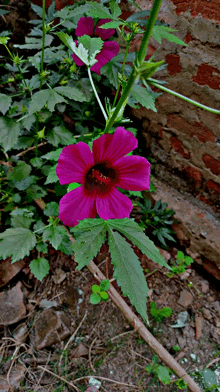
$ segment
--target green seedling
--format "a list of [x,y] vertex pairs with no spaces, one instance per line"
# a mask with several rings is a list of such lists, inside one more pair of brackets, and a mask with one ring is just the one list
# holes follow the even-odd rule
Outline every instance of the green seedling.
[[100,284],[100,286],[98,285],[93,285],[92,288],[92,292],[93,292],[90,297],[90,303],[94,305],[95,305],[102,301],[107,301],[109,297],[108,293],[107,292],[110,288],[110,283],[108,279],[104,279]]
[[185,254],[181,251],[178,251],[177,253],[175,262],[173,262],[172,270],[167,275],[168,277],[172,277],[176,275],[178,275],[185,272],[188,266],[189,266],[193,263],[193,259],[191,257],[184,255]]
[[162,321],[165,318],[170,317],[170,316],[172,313],[172,309],[169,307],[165,307],[161,309],[158,309],[156,304],[153,300],[151,303],[150,301],[150,312],[155,321],[158,322]]
[[145,368],[148,373],[152,373],[156,379],[158,379],[163,383],[167,385],[170,384],[170,378],[171,370],[165,366],[159,365],[159,361],[157,356],[155,355],[152,356],[152,361],[153,363],[149,365]]

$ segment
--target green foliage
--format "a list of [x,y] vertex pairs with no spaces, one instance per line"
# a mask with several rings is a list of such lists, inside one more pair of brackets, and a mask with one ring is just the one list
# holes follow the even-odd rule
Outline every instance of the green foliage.
[[155,377],[155,378],[160,380],[163,384],[168,385],[170,384],[170,376],[171,370],[165,366],[159,365],[158,361],[158,357],[155,355],[152,356],[152,362],[154,363],[147,366],[145,368],[148,373],[152,373]]
[[110,283],[108,279],[104,279],[100,284],[101,285],[93,285],[92,288],[92,292],[93,292],[90,297],[90,303],[94,304],[93,305],[97,304],[101,301],[107,301],[109,297],[107,291],[108,291],[110,287]]
[[7,229],[6,231],[0,234],[0,256],[4,259],[11,256],[12,257],[11,261],[13,263],[21,259],[25,256],[29,255],[30,251],[35,247],[36,243],[36,237],[31,231],[24,227],[15,228]]
[[30,269],[31,271],[38,280],[42,281],[44,278],[48,273],[50,268],[48,260],[42,257],[41,257],[37,259],[33,259],[30,264]]
[[173,264],[171,272],[168,273],[167,276],[172,277],[174,276],[185,272],[188,266],[189,266],[193,263],[193,259],[191,257],[184,255],[185,254],[181,251],[178,251],[177,253],[175,262],[173,262]]
[[167,209],[167,203],[163,203],[159,199],[155,204],[153,208],[151,204],[151,200],[144,198],[143,203],[138,201],[136,202],[140,208],[139,214],[141,214],[141,218],[140,225],[148,230],[151,229],[152,236],[160,242],[165,249],[167,249],[167,245],[166,240],[175,242],[176,241],[173,237],[174,232],[170,227],[174,221],[173,218],[175,211],[171,209]]
[[155,302],[153,301],[151,302],[150,303],[150,311],[151,315],[156,322],[160,322],[165,318],[170,317],[170,316],[172,313],[172,309],[169,307],[165,307],[161,309],[158,309]]
[[155,40],[161,44],[161,39],[166,39],[171,42],[173,42],[180,45],[187,46],[187,44],[185,43],[180,39],[171,33],[178,30],[174,30],[166,26],[159,26],[155,25],[153,29],[152,36]]
[[140,85],[133,85],[132,89],[131,90],[131,96],[135,103],[139,103],[143,106],[155,112],[157,111],[155,105],[155,101],[158,96],[162,94],[158,93],[155,93],[151,91],[147,91],[146,88],[145,88]]

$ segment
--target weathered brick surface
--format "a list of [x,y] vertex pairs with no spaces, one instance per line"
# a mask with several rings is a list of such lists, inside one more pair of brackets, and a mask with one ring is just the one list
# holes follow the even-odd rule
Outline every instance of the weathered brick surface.
[[[132,112],[146,133],[147,146],[156,162],[155,170],[159,178],[163,179],[176,188],[188,191],[207,205],[212,206],[213,212],[220,215],[220,116],[200,109],[166,93],[162,93],[156,102],[157,114],[142,107],[138,110],[133,108]],[[159,45],[154,39],[149,42],[154,51],[159,48],[156,60],[165,60],[168,65],[165,69],[155,74],[156,78],[167,81],[167,87],[207,106],[220,109],[220,53],[219,46],[220,24],[220,0],[209,1],[203,0],[164,0],[158,17],[178,32],[174,33],[180,38],[188,43],[186,47],[163,40],[163,45]],[[152,7],[152,0],[136,0],[142,9],[148,9]],[[131,11],[136,12],[134,6]]]

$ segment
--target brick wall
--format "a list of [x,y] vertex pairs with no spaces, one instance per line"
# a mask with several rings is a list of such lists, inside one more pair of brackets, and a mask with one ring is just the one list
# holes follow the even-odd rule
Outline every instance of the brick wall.
[[[138,110],[132,110],[132,113],[139,122],[143,130],[148,147],[152,156],[157,162],[155,168],[157,176],[179,190],[184,190],[192,193],[196,198],[209,205],[215,212],[220,213],[220,116],[202,110],[164,92],[157,100],[157,114],[142,107]],[[192,99],[196,100],[205,105],[220,109],[220,0],[163,0],[162,6],[159,17],[172,28],[177,30],[176,35],[187,43],[189,47],[185,47],[164,41],[155,60],[165,59],[168,66],[158,74],[158,78],[167,81],[167,87]],[[144,0],[136,0],[142,9],[149,9],[152,5],[152,1]],[[152,39],[150,43],[149,54],[153,53],[160,45]],[[137,38],[130,49],[139,48],[140,40]],[[132,13],[136,10],[131,7]]]

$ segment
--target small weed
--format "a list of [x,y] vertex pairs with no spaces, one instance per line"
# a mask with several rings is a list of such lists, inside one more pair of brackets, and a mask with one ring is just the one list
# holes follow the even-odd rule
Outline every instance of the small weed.
[[172,271],[167,274],[168,277],[173,277],[174,275],[178,275],[185,272],[187,267],[193,263],[193,259],[191,257],[184,255],[185,254],[181,251],[178,251],[177,253],[175,262],[173,262]]
[[101,301],[107,301],[109,297],[107,292],[110,288],[110,283],[108,279],[104,279],[100,284],[100,286],[98,285],[93,285],[92,288],[93,293],[91,294],[90,299],[90,303],[94,305],[99,303]]
[[158,309],[155,302],[153,301],[151,302],[150,303],[150,312],[152,316],[156,322],[160,322],[165,318],[170,317],[170,316],[172,313],[172,309],[169,307],[165,307],[161,309]]
[[175,213],[175,211],[171,209],[167,209],[167,203],[163,203],[159,199],[152,208],[151,200],[144,198],[142,203],[137,201],[138,206],[140,207],[140,211],[138,212],[142,214],[140,226],[148,229],[149,228],[153,229],[152,232],[153,237],[157,239],[166,250],[168,247],[166,241],[177,242],[173,237],[174,232],[170,227],[175,219],[172,218]]

